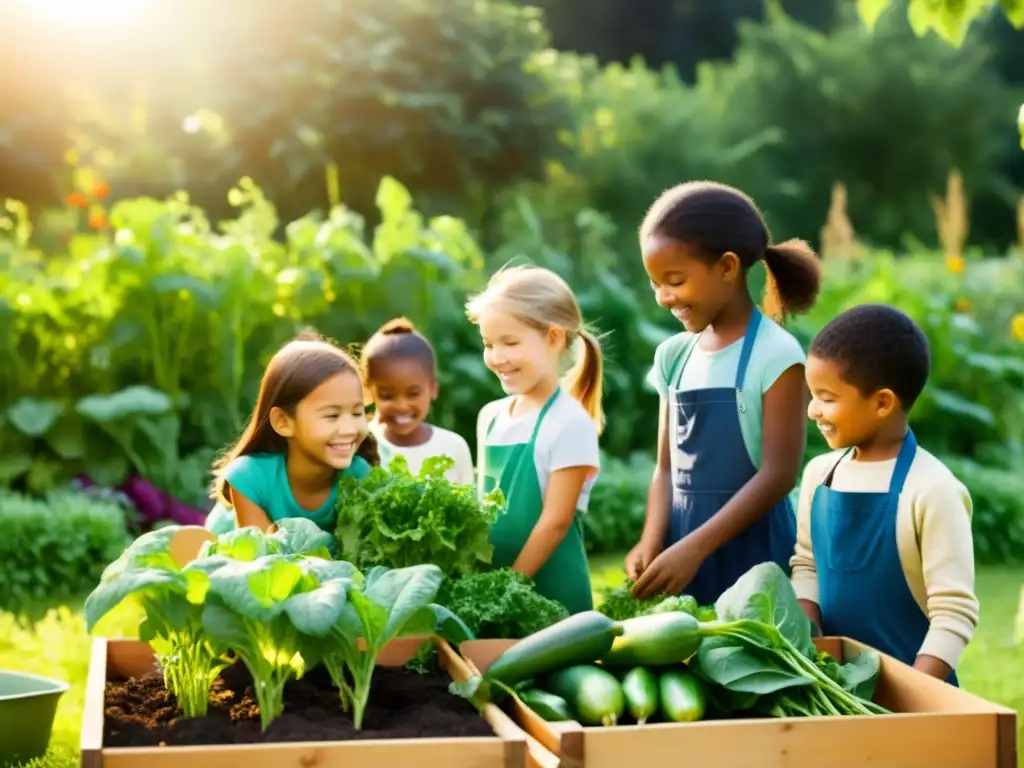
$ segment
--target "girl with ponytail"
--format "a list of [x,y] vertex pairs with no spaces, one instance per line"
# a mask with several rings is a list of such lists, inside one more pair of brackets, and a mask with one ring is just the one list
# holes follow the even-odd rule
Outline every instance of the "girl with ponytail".
[[[735,188],[711,182],[689,182],[664,192],[648,211],[640,230],[641,252],[656,301],[682,324],[684,331],[659,345],[648,380],[661,395],[657,457],[641,540],[626,557],[627,576],[635,580],[634,596],[641,597],[663,592],[692,594],[701,605],[710,605],[750,567],[771,560],[787,570],[795,547],[795,521],[788,495],[797,482],[805,451],[807,398],[804,376],[805,353],[796,339],[779,325],[785,317],[811,308],[820,288],[820,263],[810,247],[799,239],[773,245],[763,217],[752,199]],[[755,306],[746,282],[749,269],[763,260],[768,275],[762,309]]]
[[506,511],[492,529],[493,562],[533,577],[539,592],[562,603],[572,614],[593,608],[581,520],[600,467],[598,438],[603,426],[602,395],[602,355],[599,341],[584,326],[577,300],[568,285],[552,271],[535,267],[516,267],[497,272],[482,292],[467,303],[467,315],[479,328],[483,340],[485,364],[498,378],[507,396],[484,406],[478,417],[478,489],[481,495],[499,487],[506,498]]

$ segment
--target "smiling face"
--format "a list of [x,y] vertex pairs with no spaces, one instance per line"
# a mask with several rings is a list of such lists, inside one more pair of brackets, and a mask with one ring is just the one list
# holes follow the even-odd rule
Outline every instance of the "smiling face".
[[565,333],[554,327],[545,332],[521,321],[512,315],[493,309],[481,312],[478,322],[484,346],[484,360],[487,367],[498,377],[505,392],[511,395],[527,394],[540,387],[546,388],[558,381],[560,357],[564,348]]
[[710,266],[699,255],[693,246],[659,235],[651,235],[642,244],[643,262],[658,304],[671,312],[690,333],[700,332],[713,322],[730,299],[736,283],[742,276],[739,260],[735,254],[727,253]]
[[891,390],[885,389],[866,395],[860,389],[844,380],[841,366],[836,362],[809,355],[806,366],[806,379],[812,398],[808,407],[808,417],[815,422],[830,448],[834,449],[865,445],[878,433],[881,426],[898,408],[898,401]]
[[334,375],[323,382],[298,403],[292,416],[279,407],[271,410],[271,424],[276,432],[289,440],[289,449],[297,449],[310,461],[336,469],[345,469],[350,465],[360,445],[368,433],[362,385],[357,374],[352,371]]
[[373,365],[369,388],[377,413],[377,418],[386,429],[388,439],[413,437],[421,427],[438,392],[438,386],[420,361],[412,358],[396,358],[379,361]]

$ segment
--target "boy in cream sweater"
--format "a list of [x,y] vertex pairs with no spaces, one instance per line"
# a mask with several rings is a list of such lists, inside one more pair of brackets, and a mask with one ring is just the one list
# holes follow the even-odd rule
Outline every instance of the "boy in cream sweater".
[[955,666],[974,633],[980,609],[974,590],[974,563],[971,525],[972,503],[967,489],[937,458],[918,446],[907,416],[926,383],[931,363],[927,338],[911,319],[890,306],[862,304],[838,316],[811,343],[805,374],[812,397],[808,410],[833,452],[812,459],[803,474],[797,516],[797,543],[792,563],[792,582],[805,612],[824,634],[849,636],[956,686]]

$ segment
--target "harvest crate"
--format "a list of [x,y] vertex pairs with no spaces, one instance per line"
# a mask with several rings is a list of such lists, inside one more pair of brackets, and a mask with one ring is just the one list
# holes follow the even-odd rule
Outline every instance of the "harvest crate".
[[[152,672],[157,664],[150,645],[138,641],[94,638],[85,697],[81,741],[81,768],[237,768],[308,768],[313,765],[322,768],[379,768],[398,766],[442,766],[456,768],[552,768],[558,761],[494,705],[488,705],[480,712],[494,730],[495,737],[469,738],[446,738],[270,743],[236,745],[112,748],[103,746],[106,682],[110,679],[124,679]],[[400,666],[412,657],[426,638],[398,638],[386,645],[377,662],[382,666]],[[472,675],[471,668],[442,640],[438,656],[441,666],[458,682]]]
[[[644,726],[584,727],[575,722],[548,723],[516,699],[512,702],[514,718],[526,731],[559,759],[559,765],[568,768],[616,768],[636,764],[649,768],[672,767],[695,763],[743,768],[966,768],[1017,768],[1015,712],[938,681],[882,653],[881,671],[875,701],[895,713],[891,715],[838,717],[739,719],[680,724],[649,724]],[[479,640],[461,644],[460,651],[476,670],[486,670],[503,651],[515,644],[516,640]],[[845,637],[815,638],[815,644],[841,662],[866,647]]]

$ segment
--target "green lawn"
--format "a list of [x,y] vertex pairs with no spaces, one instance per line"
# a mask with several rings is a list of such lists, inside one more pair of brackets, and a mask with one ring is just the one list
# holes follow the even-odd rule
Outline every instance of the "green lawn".
[[[22,670],[70,681],[73,687],[63,698],[57,715],[50,754],[37,768],[68,768],[79,765],[78,740],[89,654],[89,643],[79,605],[52,609],[43,619],[31,625],[20,624],[10,614],[0,613],[0,668]],[[981,624],[973,642],[965,654],[959,673],[964,688],[986,699],[1013,707],[1024,716],[1024,649],[1013,644],[1013,622],[1024,577],[1024,569],[984,568],[979,571],[977,584],[982,607]],[[96,631],[109,636],[132,636],[139,617],[130,607],[108,615]],[[623,579],[622,557],[600,557],[593,560],[594,588],[618,583]]]

